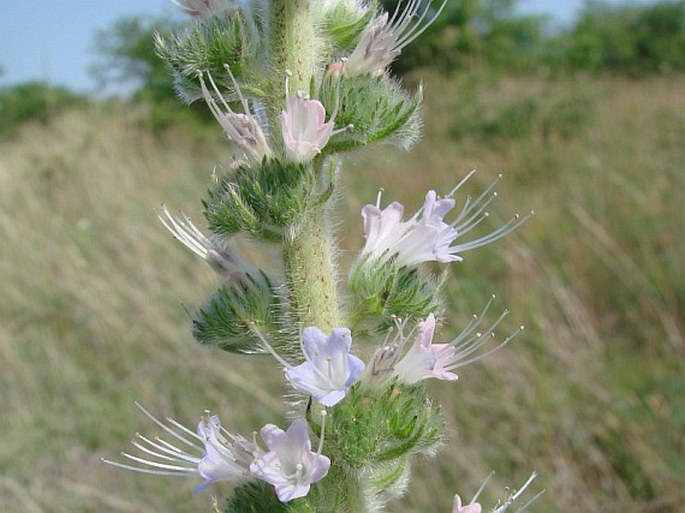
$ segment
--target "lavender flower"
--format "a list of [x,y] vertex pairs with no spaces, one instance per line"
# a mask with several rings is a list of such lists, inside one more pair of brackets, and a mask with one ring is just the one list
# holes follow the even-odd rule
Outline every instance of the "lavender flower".
[[319,100],[309,99],[301,91],[287,99],[286,108],[281,115],[281,123],[286,155],[290,160],[301,163],[307,163],[320,153],[333,133],[335,115],[332,115],[328,122],[325,122],[325,108]]
[[275,486],[275,490],[281,502],[288,502],[297,498],[306,496],[309,492],[312,483],[319,481],[327,474],[331,463],[329,458],[320,454],[320,447],[318,452],[312,452],[308,425],[305,419],[297,419],[290,426],[286,432],[272,424],[268,424],[261,429],[261,435],[270,450],[250,464],[250,469],[253,475]]
[[[414,343],[399,361],[394,365],[394,369],[391,375],[404,383],[413,384],[426,379],[432,378],[449,381],[458,380],[458,375],[451,371],[477,361],[498,350],[512,340],[523,328],[522,327],[496,346],[480,354],[476,354],[482,346],[494,337],[494,330],[509,312],[505,310],[499,318],[482,333],[476,330],[482,324],[485,315],[494,297],[488,302],[480,315],[474,315],[472,320],[457,337],[448,343],[436,344],[432,343],[435,327],[435,318],[432,313],[419,325]],[[401,347],[405,342],[406,338],[399,334],[400,341],[396,353],[400,354]],[[374,361],[381,357],[379,352]]]
[[329,337],[316,327],[308,327],[303,332],[302,336],[303,350],[306,361],[299,366],[286,368],[286,377],[297,390],[311,395],[320,403],[326,406],[333,406],[344,398],[349,388],[359,379],[364,369],[364,363],[357,357],[349,353],[352,341],[350,330],[346,328],[334,328]]
[[[242,153],[240,157],[249,159],[255,162],[260,162],[265,157],[269,157],[271,153],[262,129],[255,117],[251,114],[248,103],[241,91],[229,67],[224,66],[234,85],[234,89],[243,108],[244,113],[237,113],[233,111],[224,98],[210,74],[206,74],[212,88],[211,92],[207,87],[202,74],[198,75],[204,99],[212,113],[224,130],[224,136]],[[220,106],[215,97],[219,100]]]
[[136,433],[131,443],[146,456],[139,456],[123,452],[122,456],[140,465],[136,466],[104,459],[104,462],[117,467],[143,473],[168,476],[188,476],[199,474],[205,481],[195,489],[194,493],[202,491],[209,485],[218,481],[230,481],[237,484],[250,479],[250,464],[264,453],[256,444],[239,435],[234,435],[222,428],[218,417],[214,415],[206,415],[199,421],[196,434],[171,418],[166,418],[167,424],[161,422],[136,402],[136,406],[151,420],[175,440],[176,445],[158,437],[152,439]]
[[366,205],[362,210],[366,240],[361,256],[372,259],[383,265],[395,256],[398,266],[412,266],[430,261],[445,262],[462,261],[463,259],[458,253],[479,247],[504,237],[528,219],[533,212],[522,218],[516,215],[502,226],[490,234],[459,244],[454,244],[456,239],[468,233],[489,216],[485,210],[497,195],[493,190],[501,176],[494,182],[473,202],[469,196],[456,219],[449,224],[444,221],[444,217],[455,207],[456,201],[452,196],[468,179],[476,171],[472,171],[454,188],[446,198],[438,199],[435,191],[431,190],[426,195],[424,205],[407,221],[402,220],[404,208],[399,202],[393,202],[383,210],[379,208],[380,194],[376,205]]
[[387,11],[373,18],[362,34],[359,42],[344,64],[343,72],[349,76],[367,73],[374,75],[381,75],[387,66],[400,54],[401,50],[423,33],[437,18],[448,1],[444,0],[438,10],[430,18],[426,19],[432,6],[430,0],[421,11],[422,0],[408,0],[405,4],[404,10],[400,12],[402,2],[399,3],[396,11],[389,20]]

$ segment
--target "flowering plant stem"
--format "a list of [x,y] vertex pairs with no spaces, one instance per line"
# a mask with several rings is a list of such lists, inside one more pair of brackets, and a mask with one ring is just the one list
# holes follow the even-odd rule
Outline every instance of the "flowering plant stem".
[[[335,245],[328,220],[329,208],[322,207],[318,215],[310,215],[303,220],[297,233],[286,235],[283,246],[283,253],[287,279],[289,284],[291,306],[299,326],[316,326],[326,331],[342,325],[332,256]],[[311,0],[276,0],[271,3],[271,28],[272,54],[279,70],[292,74],[290,83],[293,90],[308,90],[317,58]],[[282,84],[282,79],[278,76],[277,83]]]
[[270,3],[270,31],[271,51],[277,70],[283,73],[274,76],[276,84],[282,84],[282,74],[287,71],[292,73],[291,87],[295,90],[299,89],[308,91],[317,62],[316,39],[314,23],[312,0],[275,0]]
[[[428,396],[423,380],[456,381],[458,369],[506,345],[520,330],[496,344],[491,342],[506,310],[491,324],[485,319],[492,298],[457,336],[444,342],[433,341],[443,313],[442,291],[445,281],[434,276],[424,263],[462,261],[461,253],[501,238],[527,219],[516,216],[490,234],[474,238],[469,233],[487,218],[496,182],[475,198],[467,197],[453,222],[444,220],[457,203],[454,195],[471,173],[444,198],[431,189],[418,213],[406,217],[401,203],[367,205],[361,209],[366,242],[342,282],[332,216],[342,154],[383,140],[407,148],[420,137],[419,93],[410,96],[387,69],[399,52],[430,25],[445,6],[417,0],[401,1],[392,17],[367,0],[180,0],[178,4],[197,21],[174,36],[156,36],[156,49],[173,72],[178,91],[188,102],[203,97],[230,145],[230,160],[216,170],[215,182],[203,204],[210,234],[206,235],[185,215],[175,216],[164,206],[159,218],[172,235],[205,261],[221,278],[220,288],[193,317],[193,335],[199,343],[242,355],[271,353],[288,385],[289,427],[268,423],[250,438],[228,430],[209,412],[202,416],[195,431],[172,419],[159,420],[138,404],[140,410],[169,440],[137,434],[131,442],[137,453],[121,452],[122,461],[104,460],[115,467],[160,476],[201,476],[198,492],[222,480],[235,485],[222,513],[383,513],[391,500],[402,497],[408,489],[413,459],[436,454],[443,440],[445,424],[440,407]],[[242,258],[232,237],[241,232],[267,244],[280,244],[285,279]],[[456,497],[452,513],[481,513],[476,497],[466,506]],[[533,478],[492,512],[503,513]],[[370,342],[366,349],[358,341]]]
[[291,308],[299,326],[316,326],[327,332],[336,327],[343,326],[339,303],[334,257],[336,243],[331,232],[329,216],[329,208],[324,207],[319,210],[318,215],[312,215],[305,219],[297,233],[287,237],[283,245],[283,252],[287,278],[289,285]]

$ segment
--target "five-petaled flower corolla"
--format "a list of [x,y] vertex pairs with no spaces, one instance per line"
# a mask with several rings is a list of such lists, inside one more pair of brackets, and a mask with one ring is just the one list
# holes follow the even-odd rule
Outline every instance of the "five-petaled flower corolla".
[[312,484],[322,479],[327,473],[331,463],[329,458],[311,450],[311,444],[308,425],[305,419],[296,419],[285,432],[273,424],[268,424],[261,429],[261,435],[270,450],[250,464],[250,470],[254,476],[273,485],[280,501],[287,502],[307,495]]
[[235,435],[222,428],[218,417],[214,415],[206,415],[200,421],[195,432],[183,426],[171,418],[167,418],[165,423],[157,419],[136,402],[137,407],[150,419],[170,436],[174,443],[156,437],[152,439],[138,433],[130,443],[145,455],[141,456],[122,452],[122,456],[140,466],[133,465],[107,460],[102,460],[114,466],[143,473],[159,475],[180,476],[199,474],[205,481],[195,489],[195,493],[203,490],[211,484],[220,481],[229,481],[233,483],[240,483],[251,479],[250,464],[264,453],[256,444],[239,435]]
[[350,353],[351,344],[352,340],[350,330],[346,328],[335,328],[328,337],[319,329],[315,327],[308,327],[302,333],[302,348],[306,361],[300,365],[286,369],[286,376],[295,389],[311,395],[320,403],[326,406],[333,406],[344,398],[348,390],[362,375],[364,368],[362,360]]
[[436,20],[448,1],[444,0],[437,11],[427,18],[432,6],[431,1],[409,0],[401,13],[398,9],[390,19],[387,11],[375,16],[364,30],[357,45],[344,64],[342,70],[346,75],[351,76],[367,73],[374,75],[381,75],[387,66],[400,54],[401,50],[417,38]]
[[461,499],[459,495],[455,495],[453,503],[452,513],[481,513],[482,509],[481,505],[477,502],[473,502],[467,505],[462,505]]
[[326,123],[325,119],[326,113],[323,105],[319,100],[307,98],[303,92],[289,97],[286,102],[286,108],[281,115],[281,125],[286,155],[292,162],[307,163],[319,154],[325,146],[333,133],[334,125],[334,115]]
[[362,261],[369,259],[374,263],[383,265],[394,257],[398,266],[414,266],[428,261],[449,262],[464,260],[458,253],[485,245],[507,235],[527,219],[532,213],[522,218],[516,215],[502,226],[491,233],[459,244],[454,244],[458,238],[468,233],[489,216],[485,210],[496,197],[496,193],[492,192],[498,180],[494,182],[475,200],[467,199],[461,211],[451,223],[446,223],[443,218],[456,206],[456,200],[451,196],[474,173],[472,172],[445,198],[438,199],[436,192],[431,190],[426,194],[424,204],[409,220],[403,221],[404,206],[395,201],[382,210],[379,205],[380,198],[376,205],[365,205],[362,210],[366,241],[361,254]]

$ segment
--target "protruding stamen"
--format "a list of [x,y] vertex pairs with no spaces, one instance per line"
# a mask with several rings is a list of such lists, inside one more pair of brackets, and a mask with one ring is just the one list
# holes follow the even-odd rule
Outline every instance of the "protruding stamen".
[[250,329],[260,340],[263,345],[272,356],[286,369],[291,369],[293,366],[290,364],[278,354],[263,335],[254,322],[249,322]]
[[232,72],[228,64],[224,64],[224,68],[226,69],[227,73],[233,84],[235,91],[244,110],[244,113],[251,115],[249,107],[247,101],[243,95],[235,77]]
[[318,447],[317,450],[317,454],[321,455],[324,443],[325,429],[327,414],[328,413],[326,409],[322,409],[320,413],[322,418],[321,426],[321,430]]

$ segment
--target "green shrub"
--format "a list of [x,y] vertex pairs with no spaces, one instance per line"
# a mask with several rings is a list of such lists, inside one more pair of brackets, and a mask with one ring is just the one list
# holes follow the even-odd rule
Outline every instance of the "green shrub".
[[47,123],[64,108],[84,103],[88,100],[83,96],[69,91],[62,87],[55,87],[42,82],[29,82],[0,89],[0,138],[5,138],[13,136],[21,124],[30,120]]
[[662,1],[651,5],[613,4],[605,2],[589,2],[581,14],[579,20],[569,32],[563,36],[564,42],[566,63],[570,68],[592,71],[606,70],[637,74],[685,69],[685,1]]

